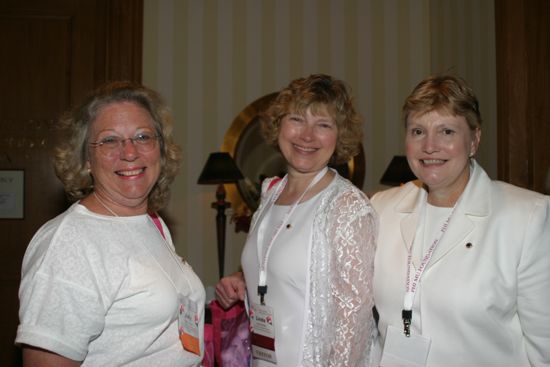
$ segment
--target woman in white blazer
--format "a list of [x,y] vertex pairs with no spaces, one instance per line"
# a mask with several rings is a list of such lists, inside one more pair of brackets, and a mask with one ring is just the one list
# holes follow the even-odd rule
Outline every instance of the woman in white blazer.
[[380,334],[376,344],[380,357],[379,366],[500,366],[550,366],[550,197],[497,181],[492,181],[474,159],[481,137],[481,118],[476,97],[462,79],[448,75],[429,77],[420,83],[406,100],[403,109],[403,118],[406,128],[406,153],[409,165],[419,180],[376,194],[372,202],[381,219],[375,263],[375,303],[379,315],[378,328]]

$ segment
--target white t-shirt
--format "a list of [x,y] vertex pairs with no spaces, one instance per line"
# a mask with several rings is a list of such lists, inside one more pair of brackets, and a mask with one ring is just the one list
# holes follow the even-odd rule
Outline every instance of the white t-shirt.
[[162,222],[165,241],[149,216],[112,217],[95,214],[76,202],[65,212],[42,226],[29,244],[23,261],[20,291],[20,324],[17,331],[16,344],[28,344],[52,351],[71,359],[83,361],[82,366],[198,366],[202,357],[183,350],[178,333],[178,309],[182,298],[190,299],[196,304],[199,315],[199,338],[202,352],[205,292],[203,285],[190,266],[176,254],[167,228]]
[[[316,196],[298,205],[289,220],[290,228],[283,228],[270,250],[267,266],[267,282],[268,290],[265,296],[265,303],[274,309],[275,349],[278,366],[297,366],[301,357],[301,351],[303,340],[306,288],[308,269],[308,259],[310,251],[313,214],[321,199],[321,194]],[[290,206],[273,205],[248,239],[242,254],[242,263],[247,285],[249,303],[260,303],[257,288],[259,280],[259,262],[258,251],[263,249],[267,244],[258,244],[258,231],[265,231],[264,239],[266,243],[272,238],[277,226],[282,221]],[[252,365],[256,367],[273,366],[273,364],[265,361],[254,359]]]

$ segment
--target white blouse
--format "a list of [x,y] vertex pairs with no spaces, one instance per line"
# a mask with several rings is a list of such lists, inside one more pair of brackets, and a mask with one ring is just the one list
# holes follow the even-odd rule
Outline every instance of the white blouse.
[[[318,195],[305,202],[299,204],[288,221],[291,227],[285,226],[271,248],[267,264],[267,279],[268,291],[265,297],[266,304],[274,309],[275,341],[277,364],[281,366],[298,366],[302,342],[302,331],[304,327],[304,318],[308,255],[310,246],[313,217],[311,213],[318,204],[320,199]],[[283,219],[289,208],[285,205],[274,205],[261,222],[249,236],[242,254],[242,263],[249,291],[248,295],[250,303],[261,303],[256,291],[259,278],[260,256],[264,253],[264,249],[267,244],[258,244],[258,229],[261,228],[266,231],[266,239],[272,238],[277,227]],[[253,366],[274,366],[271,363],[255,359]]]
[[[285,331],[289,337],[282,340],[278,336],[275,344],[276,354],[285,349],[280,358],[295,358],[292,362],[278,361],[280,366],[309,366],[313,367],[332,366],[365,366],[370,356],[370,347],[375,327],[372,315],[372,308],[374,304],[372,283],[375,243],[377,232],[377,218],[368,198],[356,187],[333,170],[335,176],[332,182],[321,192],[305,203],[303,213],[292,216],[290,220],[291,228],[282,230],[289,233],[277,240],[271,251],[280,252],[271,254],[268,263],[266,303],[274,308],[275,317],[283,320],[293,328]],[[252,220],[249,240],[243,253],[242,260],[250,301],[257,300],[258,262],[255,230],[265,221],[265,212],[270,210],[266,204],[277,189],[278,183],[268,190],[273,179],[265,179],[262,185],[262,201]],[[279,290],[275,290],[277,277],[281,277]],[[301,235],[293,234],[293,229],[300,228]],[[282,313],[272,302],[280,302]],[[296,319],[284,319],[298,315]],[[301,219],[302,223],[292,223]],[[264,237],[269,239],[269,231]]]

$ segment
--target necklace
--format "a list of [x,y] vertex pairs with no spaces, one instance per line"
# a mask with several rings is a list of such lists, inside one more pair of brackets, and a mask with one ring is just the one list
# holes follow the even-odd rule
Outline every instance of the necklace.
[[104,208],[111,214],[116,217],[118,217],[118,216],[113,210],[109,208],[103,200],[97,195],[95,191],[94,190],[93,194],[96,199],[100,205]]

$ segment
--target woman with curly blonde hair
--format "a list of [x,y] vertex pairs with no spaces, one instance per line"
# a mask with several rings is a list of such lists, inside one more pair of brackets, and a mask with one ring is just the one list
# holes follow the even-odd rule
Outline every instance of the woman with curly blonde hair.
[[363,366],[368,364],[373,333],[375,327],[371,312],[374,303],[372,278],[377,224],[376,216],[367,197],[357,188],[327,165],[345,162],[358,152],[361,135],[361,124],[344,83],[327,75],[316,74],[305,78],[296,79],[281,91],[262,116],[263,130],[267,142],[279,149],[287,164],[287,173],[284,178],[268,178],[263,181],[261,203],[252,220],[251,227],[241,258],[243,271],[224,278],[216,286],[216,296],[222,307],[229,307],[247,295],[251,311],[253,367],[285,366]]
[[262,133],[267,143],[278,149],[278,139],[281,125],[281,121],[288,111],[294,111],[303,115],[308,108],[314,114],[328,112],[333,118],[337,128],[336,148],[328,163],[332,166],[345,163],[358,154],[362,135],[361,119],[355,108],[343,82],[331,79],[327,76],[315,75],[309,78],[297,79],[279,93],[267,110],[262,113]]
[[158,93],[146,87],[126,82],[110,82],[97,89],[81,104],[61,118],[60,127],[63,135],[55,156],[55,169],[69,197],[77,201],[67,210],[41,227],[28,246],[23,262],[20,292],[20,322],[15,343],[22,345],[24,365],[37,366],[95,366],[118,365],[147,366],[198,366],[203,352],[203,316],[205,293],[203,285],[189,265],[176,254],[168,228],[156,212],[164,207],[169,195],[169,187],[177,172],[180,160],[180,150],[172,140],[172,123],[170,113]]
[[149,210],[158,210],[164,207],[170,194],[170,186],[178,171],[181,159],[179,147],[173,142],[172,135],[173,122],[169,109],[163,102],[156,92],[148,88],[125,82],[115,82],[104,85],[89,97],[87,101],[74,110],[64,114],[59,122],[59,128],[63,137],[69,138],[56,149],[55,166],[57,176],[63,182],[66,192],[71,199],[76,200],[84,198],[93,191],[93,178],[86,164],[89,159],[89,150],[87,146],[91,124],[104,106],[117,102],[130,101],[142,107],[151,115],[155,133],[159,138],[161,161],[161,169],[159,177],[149,195],[148,202]]

